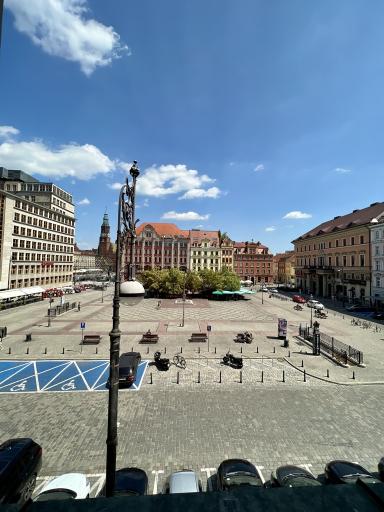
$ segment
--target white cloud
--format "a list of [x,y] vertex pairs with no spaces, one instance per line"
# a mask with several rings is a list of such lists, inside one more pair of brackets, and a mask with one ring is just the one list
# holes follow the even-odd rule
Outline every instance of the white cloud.
[[158,197],[163,197],[171,194],[175,194],[184,192],[186,194],[191,193],[192,197],[216,197],[221,191],[215,187],[208,189],[203,189],[204,184],[212,183],[216,181],[205,174],[199,174],[198,170],[189,169],[183,164],[169,164],[158,166],[154,165],[146,169],[140,177],[137,183],[137,190],[138,194]]
[[145,207],[149,207],[149,204],[148,199],[144,199],[143,205],[141,206]]
[[305,213],[300,211],[292,211],[288,213],[282,218],[287,219],[302,219],[311,218],[312,216],[312,214]]
[[212,187],[210,188],[205,190],[200,188],[192,189],[189,190],[184,194],[180,197],[177,199],[189,199],[202,198],[206,197],[207,198],[216,198],[220,196],[221,192],[219,188],[217,187]]
[[122,188],[123,184],[124,183],[115,182],[114,183],[108,184],[108,187],[112,189],[113,190],[120,190]]
[[254,169],[255,172],[263,171],[265,168],[263,164],[258,164]]
[[209,218],[209,214],[203,215],[201,215],[197,213],[192,211],[188,212],[182,212],[178,213],[174,211],[171,211],[164,213],[162,217],[164,219],[170,219],[183,221],[184,220],[206,220]]
[[90,200],[88,198],[84,198],[76,203],[79,205],[88,205],[90,204]]
[[272,226],[268,227],[266,227],[265,230],[267,232],[272,232],[276,230],[276,227]]
[[344,174],[352,172],[351,169],[341,168],[337,167],[339,168],[335,168],[334,171],[341,174]]
[[78,62],[82,71],[88,76],[99,66],[105,66],[110,64],[112,60],[130,52],[126,45],[121,44],[119,35],[114,31],[113,27],[107,26],[87,16],[89,9],[86,0],[7,0],[5,4],[8,9],[12,11],[15,19],[14,23],[17,30],[26,35],[38,46],[49,55],[60,57],[73,62]]
[[11,126],[3,125],[4,126],[0,126],[0,138],[7,139],[13,138],[12,137],[12,135],[16,135],[19,134],[19,130]]
[[[88,180],[99,174],[106,174],[116,169],[117,162],[112,160],[99,149],[95,146],[91,144],[80,145],[73,143],[62,145],[56,148],[50,148],[42,140],[23,141],[11,140],[9,139],[0,144],[0,161],[2,166],[12,169],[21,169],[28,173],[41,175],[58,179],[71,176],[79,180]],[[12,133],[19,132],[14,127]],[[2,130],[9,134],[9,130]]]

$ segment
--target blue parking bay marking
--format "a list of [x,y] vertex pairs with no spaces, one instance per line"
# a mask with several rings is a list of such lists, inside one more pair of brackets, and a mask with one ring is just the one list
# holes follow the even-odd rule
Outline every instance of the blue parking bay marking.
[[[43,360],[41,361],[0,361],[0,392],[42,392],[59,391],[63,392],[76,391],[102,391],[107,389],[106,385],[109,374],[109,360]],[[136,390],[140,388],[148,362],[143,360],[138,367],[137,373],[135,381],[129,389]]]

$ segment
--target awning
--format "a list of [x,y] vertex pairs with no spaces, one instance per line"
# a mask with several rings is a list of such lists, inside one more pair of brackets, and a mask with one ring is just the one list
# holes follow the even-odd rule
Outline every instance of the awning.
[[0,294],[0,300],[6,300],[4,299],[19,297],[27,295],[25,293],[25,292],[20,289],[9,289],[11,290],[1,291]]
[[23,291],[26,295],[30,295],[35,294],[42,293],[46,290],[45,289],[39,286],[33,286],[35,287],[21,288],[20,291]]

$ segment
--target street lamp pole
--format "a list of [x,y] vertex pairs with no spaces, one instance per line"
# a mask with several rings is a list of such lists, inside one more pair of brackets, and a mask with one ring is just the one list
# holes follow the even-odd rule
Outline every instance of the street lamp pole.
[[[313,324],[313,305],[312,303],[310,309],[311,313],[310,324],[310,328],[312,328]],[[311,301],[313,299],[313,295],[311,293],[310,298]]]
[[263,281],[261,290],[262,292],[262,304],[264,304],[263,296],[264,292],[264,283]]
[[108,409],[108,430],[106,443],[107,445],[106,468],[106,497],[113,497],[115,483],[117,441],[118,395],[119,379],[119,366],[120,344],[121,332],[119,328],[120,317],[119,317],[121,286],[121,272],[122,244],[128,234],[130,235],[131,249],[130,253],[131,257],[129,265],[128,280],[130,281],[134,280],[134,261],[133,257],[134,245],[136,234],[135,229],[137,221],[135,221],[134,212],[136,179],[140,175],[139,170],[136,166],[137,162],[135,160],[130,170],[130,174],[133,180],[130,186],[127,179],[120,191],[118,207],[117,237],[116,250],[116,270],[115,285],[113,303],[113,325],[109,335],[110,337],[110,365],[109,386]]
[[185,323],[185,309],[186,291],[186,273],[184,273],[184,280],[183,291],[182,314],[182,322],[181,326],[184,327]]

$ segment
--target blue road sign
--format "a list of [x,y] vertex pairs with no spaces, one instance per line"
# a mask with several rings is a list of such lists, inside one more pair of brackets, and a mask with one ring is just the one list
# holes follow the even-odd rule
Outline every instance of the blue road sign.
[[[59,391],[63,392],[76,391],[100,391],[107,390],[107,382],[109,375],[109,360],[43,360],[41,361],[0,361],[0,392],[48,392]],[[139,364],[135,381],[128,390],[138,390],[140,389],[148,361],[144,361]]]
[[86,322],[81,322],[80,327],[81,329],[85,329],[86,324],[84,323]]

